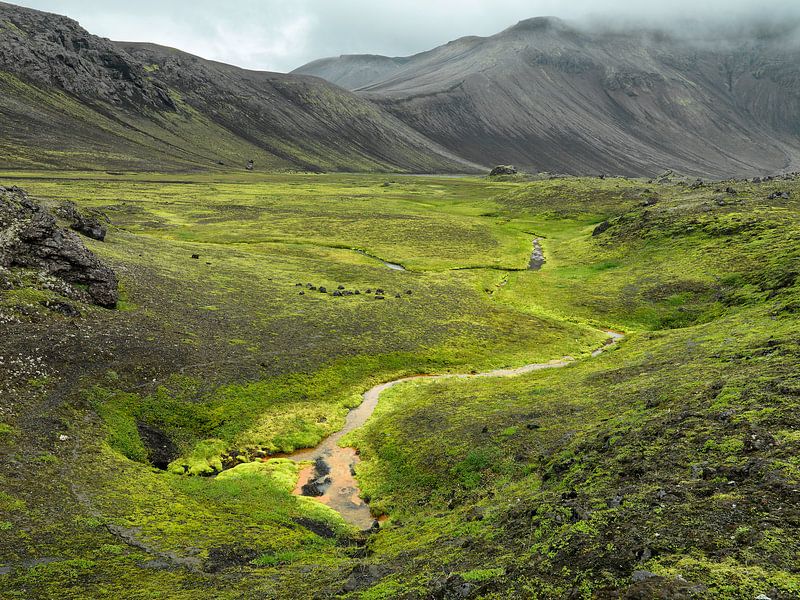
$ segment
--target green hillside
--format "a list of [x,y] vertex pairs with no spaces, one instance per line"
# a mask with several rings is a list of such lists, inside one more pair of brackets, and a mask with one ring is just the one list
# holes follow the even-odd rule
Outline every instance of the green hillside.
[[[80,209],[100,209],[112,222],[106,241],[86,243],[120,275],[122,298],[116,311],[78,303],[82,317],[60,317],[40,302],[67,301],[25,269],[0,270],[0,349],[4,404],[0,428],[0,587],[9,598],[312,598],[517,598],[798,597],[797,426],[798,187],[795,181],[709,184],[693,189],[677,180],[663,184],[621,179],[563,179],[513,182],[427,177],[340,175],[108,175],[7,172],[0,185],[19,184],[46,206],[77,199]],[[312,498],[293,496],[299,466],[280,454],[311,445],[342,426],[346,412],[371,385],[418,373],[467,373],[560,359],[577,359],[568,367],[514,377],[405,383],[384,393],[372,418],[345,440],[361,450],[356,479],[375,516],[386,515],[378,531],[360,532]],[[175,445],[176,464],[216,477],[199,477],[153,466],[153,430]],[[534,236],[541,239],[546,261],[540,272],[526,269]],[[606,338],[603,328],[625,332],[624,341],[597,357],[590,355]],[[339,285],[360,295],[334,297]],[[407,267],[392,271],[377,258]]]

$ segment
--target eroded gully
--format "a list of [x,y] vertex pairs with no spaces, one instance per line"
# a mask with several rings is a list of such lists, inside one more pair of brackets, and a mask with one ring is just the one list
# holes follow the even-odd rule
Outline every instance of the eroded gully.
[[[342,437],[364,425],[376,409],[381,394],[388,389],[405,382],[427,380],[465,379],[499,377],[513,377],[536,371],[566,367],[575,361],[571,356],[545,363],[529,364],[516,368],[496,370],[474,374],[421,375],[402,378],[375,386],[364,393],[362,403],[348,413],[344,427],[323,440],[318,446],[289,454],[288,458],[298,462],[312,461],[311,465],[302,469],[294,493],[313,497],[340,513],[347,522],[363,529],[371,528],[375,522],[368,505],[360,496],[360,491],[354,475],[355,467],[360,460],[354,448],[340,447],[339,442]],[[604,345],[593,352],[591,356],[596,357],[623,338],[623,334],[611,331],[605,331],[609,336]]]

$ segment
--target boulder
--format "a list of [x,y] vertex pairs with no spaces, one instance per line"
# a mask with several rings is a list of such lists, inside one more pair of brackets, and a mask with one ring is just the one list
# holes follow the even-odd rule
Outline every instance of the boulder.
[[491,177],[502,176],[515,175],[519,172],[517,170],[514,166],[508,165],[498,165],[491,170],[490,175]]
[[779,191],[773,193],[768,196],[768,199],[772,200],[775,199],[789,199],[790,197],[790,193],[788,192],[783,191]]
[[595,227],[592,233],[592,236],[598,236],[602,234],[606,231],[611,227],[611,223],[608,221],[604,221]]
[[67,317],[80,317],[81,315],[80,311],[70,304],[65,302],[53,301],[44,301],[39,304],[52,311]]
[[25,193],[17,187],[0,192],[0,266],[7,268],[18,267],[34,269],[58,278],[68,284],[71,297],[109,308],[115,307],[118,300],[118,281],[114,272],[86,248],[78,235],[57,225],[55,217],[37,203],[29,199]]
[[104,241],[108,230],[94,217],[87,217],[79,215],[69,228],[87,237],[100,241]]

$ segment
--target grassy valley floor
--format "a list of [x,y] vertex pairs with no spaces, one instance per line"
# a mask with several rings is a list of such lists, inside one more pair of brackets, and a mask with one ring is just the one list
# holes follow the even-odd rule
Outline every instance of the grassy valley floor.
[[[279,174],[186,175],[13,172],[0,174],[0,185],[17,185],[50,206],[66,200],[106,213],[112,224],[106,241],[87,244],[120,275],[123,299],[115,312],[81,304],[79,319],[55,315],[41,304],[57,298],[30,271],[0,271],[0,596],[11,598],[667,598],[799,598],[798,409],[800,222],[796,181],[701,186],[620,179],[555,179],[536,182],[400,176]],[[344,440],[362,452],[356,475],[375,516],[388,516],[378,532],[359,532],[324,505],[292,495],[299,467],[279,455],[313,445],[343,426],[346,413],[372,385],[413,374],[481,371],[564,358],[577,358],[569,367],[506,379],[417,381],[385,391],[371,420]],[[624,331],[626,340],[597,358],[589,356],[607,338],[602,329]],[[541,271],[527,270],[534,238],[540,238],[546,261]]]

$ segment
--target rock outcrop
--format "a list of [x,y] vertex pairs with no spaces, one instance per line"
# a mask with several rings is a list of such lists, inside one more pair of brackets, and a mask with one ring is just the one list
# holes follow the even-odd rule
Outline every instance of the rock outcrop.
[[516,175],[518,171],[514,166],[508,165],[499,165],[494,167],[490,173],[491,177],[511,175]]
[[38,203],[28,198],[24,191],[16,187],[7,189],[0,186],[0,266],[7,268],[19,267],[37,270],[60,279],[66,284],[65,293],[72,298],[108,308],[114,308],[118,301],[118,281],[114,271],[98,259],[84,244],[77,234],[59,226],[54,216]]
[[234,164],[244,168],[250,158],[259,170],[477,172],[479,168],[461,159],[368,101],[318,78],[243,70],[152,44],[115,42],[91,34],[70,18],[0,2],[0,139],[14,140],[14,152],[0,153],[0,168],[11,169],[22,167],[178,171],[219,168]]
[[75,21],[70,18],[0,3],[0,9],[4,24],[0,38],[0,64],[4,69],[35,85],[60,88],[72,96],[93,101],[100,100],[115,105],[130,105],[165,110],[175,110],[175,105],[165,85],[149,76],[145,66],[134,60],[111,41],[89,34]]

